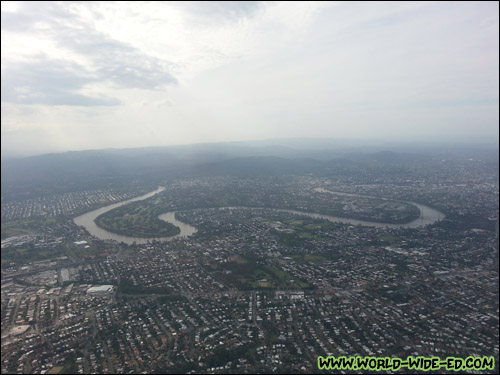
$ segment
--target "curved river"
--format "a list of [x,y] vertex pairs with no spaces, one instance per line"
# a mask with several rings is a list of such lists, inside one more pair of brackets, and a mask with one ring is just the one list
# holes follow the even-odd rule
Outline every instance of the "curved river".
[[180,233],[176,235],[168,237],[147,238],[139,237],[133,237],[121,235],[105,230],[97,226],[94,221],[98,216],[115,208],[137,201],[149,198],[165,190],[165,187],[160,187],[154,191],[141,196],[107,206],[95,210],[84,214],[73,219],[74,223],[77,225],[82,226],[92,235],[102,240],[113,240],[131,245],[135,242],[137,244],[145,244],[154,240],[159,241],[168,241],[177,238],[190,236],[197,232],[196,228],[188,224],[179,221],[175,219],[175,212],[168,212],[157,217],[162,220],[170,223],[180,228]]
[[[420,217],[408,223],[400,224],[393,224],[351,219],[311,213],[307,213],[307,216],[326,219],[331,221],[338,222],[350,223],[355,225],[359,224],[365,226],[396,228],[415,228],[431,224],[437,221],[442,220],[445,216],[442,212],[424,205],[408,201],[404,203],[416,206],[420,211]],[[333,194],[336,195],[356,197],[369,198],[374,198],[388,201],[391,199],[385,198],[381,198],[373,196],[347,193],[336,192],[321,188],[315,188],[314,191]],[[292,212],[297,213],[297,211],[286,210]]]
[[[158,218],[174,225],[180,228],[180,233],[174,236],[153,238],[132,237],[121,235],[107,231],[97,226],[94,221],[98,216],[113,209],[129,203],[149,198],[165,190],[165,187],[160,187],[154,191],[141,196],[100,208],[84,214],[73,219],[75,224],[83,227],[92,235],[103,240],[113,240],[131,245],[135,242],[137,244],[145,244],[153,240],[160,241],[168,241],[177,238],[188,237],[197,232],[197,228],[188,224],[178,221],[175,217],[175,212],[169,212],[159,215]],[[405,202],[416,206],[420,211],[420,217],[411,222],[403,224],[392,224],[353,219],[286,209],[267,208],[271,210],[292,213],[298,215],[329,220],[329,221],[359,225],[386,228],[415,228],[433,223],[444,218],[444,214],[427,206],[412,202]],[[321,188],[316,188],[315,191],[340,195],[364,197],[371,197],[369,196],[334,192]],[[251,209],[252,207],[218,207],[221,209]],[[385,197],[380,199],[388,200]],[[254,207],[262,209],[264,207]]]

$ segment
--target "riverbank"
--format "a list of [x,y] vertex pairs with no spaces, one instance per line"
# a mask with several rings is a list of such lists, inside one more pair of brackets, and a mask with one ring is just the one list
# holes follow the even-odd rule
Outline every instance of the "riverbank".
[[[158,189],[145,195],[97,209],[77,217],[73,220],[77,225],[82,226],[92,235],[103,240],[113,240],[131,245],[132,244],[143,244],[153,241],[169,241],[176,238],[188,237],[197,232],[197,228],[181,221],[177,220],[173,211],[164,213],[157,216],[158,219],[178,228],[179,230],[178,234],[170,236],[158,237],[148,237],[129,236],[112,232],[104,229],[98,226],[95,221],[97,217],[107,212],[130,203],[146,199],[151,197],[165,190],[164,186]],[[386,228],[416,228],[422,226],[431,224],[444,218],[444,214],[430,207],[412,202],[405,202],[416,206],[420,211],[420,217],[408,223],[401,224],[383,223],[365,220],[360,220],[308,212],[303,211],[275,208],[269,208],[267,209],[296,214],[299,216],[305,216],[313,218],[328,220],[332,222]],[[265,208],[263,207],[239,207],[217,207],[221,209],[238,209]],[[323,192],[328,192],[332,194],[346,194],[344,193],[336,193],[322,188]]]

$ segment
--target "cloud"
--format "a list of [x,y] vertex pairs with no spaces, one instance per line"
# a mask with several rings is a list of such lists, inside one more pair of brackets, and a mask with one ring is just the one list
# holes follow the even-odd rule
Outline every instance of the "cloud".
[[59,141],[65,148],[130,147],[152,145],[289,136],[361,137],[444,138],[447,134],[491,139],[498,136],[498,2],[413,3],[353,2],[147,2],[23,2],[2,4],[2,124],[17,131],[14,142],[22,143],[22,133],[35,128],[52,140],[51,147]]
[[177,84],[177,80],[168,70],[173,64],[144,54],[136,49],[121,42],[109,39],[97,33],[69,33],[59,37],[58,41],[60,45],[76,53],[84,55],[91,61],[91,69],[100,81],[108,81],[115,85],[127,88],[131,88],[154,89],[166,85],[170,85]]
[[19,104],[34,104],[57,105],[84,106],[114,106],[120,103],[118,100],[106,97],[94,97],[80,94],[78,91],[88,84],[96,81],[97,77],[86,71],[76,64],[70,62],[50,60],[41,56],[37,61],[17,65],[8,69],[3,75],[2,84],[2,101]]
[[[119,100],[104,94],[90,96],[84,93],[86,86],[96,83],[106,83],[113,87],[132,89],[136,88],[152,90],[177,83],[177,79],[169,72],[173,64],[148,55],[125,43],[114,40],[102,33],[95,31],[91,25],[68,8],[54,3],[30,3],[29,5],[23,4],[20,13],[2,12],[2,29],[8,32],[15,39],[17,35],[30,37],[32,43],[23,45],[32,51],[19,60],[9,58],[9,49],[2,59],[2,101],[26,104],[85,106],[115,106],[120,104]],[[37,39],[46,49],[37,46]]]
[[266,6],[261,2],[253,1],[195,1],[189,2],[181,2],[176,4],[194,19],[198,22],[210,24],[225,22],[233,22],[243,18],[251,18],[255,16],[258,11]]

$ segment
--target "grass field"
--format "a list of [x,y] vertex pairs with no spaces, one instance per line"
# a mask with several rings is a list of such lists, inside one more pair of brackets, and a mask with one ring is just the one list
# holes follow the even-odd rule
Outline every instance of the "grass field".
[[303,259],[306,261],[313,262],[319,262],[327,260],[327,258],[323,256],[315,255],[304,255]]
[[381,241],[388,242],[395,242],[399,240],[399,237],[388,235],[387,236],[383,236],[379,238]]
[[63,366],[55,366],[53,367],[45,373],[48,374],[59,374],[62,370],[63,372]]
[[[218,265],[224,269],[220,274],[224,281],[230,283],[240,290],[259,289],[284,289],[310,288],[310,284],[298,279],[274,266],[255,261],[254,259],[240,258],[238,260]],[[220,271],[211,264],[211,269],[215,271]]]

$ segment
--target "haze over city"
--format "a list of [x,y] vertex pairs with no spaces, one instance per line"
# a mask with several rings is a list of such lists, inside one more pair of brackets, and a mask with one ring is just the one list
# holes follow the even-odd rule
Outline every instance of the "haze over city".
[[403,2],[399,3],[307,2],[130,2],[117,4],[112,2],[9,2],[2,2],[2,156],[19,156],[73,150],[153,146],[295,137],[404,141],[477,142],[498,142],[499,2]]

